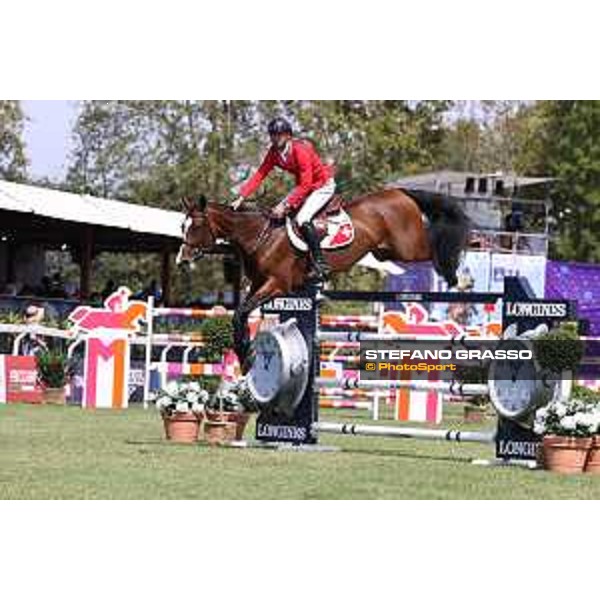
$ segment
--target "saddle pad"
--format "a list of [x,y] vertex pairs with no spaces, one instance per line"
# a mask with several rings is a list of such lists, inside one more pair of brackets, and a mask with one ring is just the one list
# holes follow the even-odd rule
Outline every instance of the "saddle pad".
[[[352,243],[354,239],[354,228],[350,217],[346,211],[341,208],[340,212],[334,215],[328,216],[326,220],[319,219],[319,226],[326,225],[326,233],[321,242],[321,248],[325,250],[333,250],[345,247]],[[293,247],[301,252],[305,252],[309,249],[302,237],[296,230],[293,220],[288,217],[286,220],[286,227],[288,236]]]

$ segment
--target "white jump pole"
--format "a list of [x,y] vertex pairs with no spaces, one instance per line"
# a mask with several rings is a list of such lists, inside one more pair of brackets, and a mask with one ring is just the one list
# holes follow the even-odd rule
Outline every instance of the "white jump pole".
[[394,389],[405,388],[418,391],[434,391],[459,395],[486,395],[490,392],[487,384],[463,384],[459,382],[445,382],[410,380],[363,380],[355,378],[340,378],[336,379],[326,378],[316,378],[316,385],[320,387],[340,387],[346,389],[373,389],[390,388]]
[[436,440],[460,442],[493,443],[496,437],[496,432],[466,431],[435,429],[410,428],[393,426],[365,425],[345,423],[318,422],[313,424],[313,432],[318,433],[323,433],[380,437],[393,437]]
[[150,381],[152,365],[152,341],[153,331],[154,309],[154,296],[149,296],[147,302],[147,316],[146,341],[145,364],[143,400],[143,405],[144,409],[148,408],[150,389]]
[[[384,341],[388,342],[399,341],[419,342],[419,337],[414,334],[392,333],[381,333],[357,331],[317,331],[317,339],[321,342],[369,342]],[[460,336],[442,335],[427,335],[427,338],[420,337],[429,341],[448,341],[457,344],[464,342],[475,342],[488,341],[499,342],[498,338],[489,336],[473,337],[465,334]]]

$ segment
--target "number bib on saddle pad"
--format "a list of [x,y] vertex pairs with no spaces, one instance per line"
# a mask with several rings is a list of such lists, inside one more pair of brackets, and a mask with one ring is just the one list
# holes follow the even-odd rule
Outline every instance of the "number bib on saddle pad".
[[[321,240],[321,248],[325,250],[332,250],[342,248],[351,244],[354,239],[354,228],[351,220],[348,214],[344,209],[340,209],[337,213],[319,217],[313,221],[317,229],[320,233],[325,232]],[[306,252],[309,249],[306,243],[298,232],[297,227],[293,219],[288,217],[286,220],[286,227],[288,236],[293,247],[302,252]]]

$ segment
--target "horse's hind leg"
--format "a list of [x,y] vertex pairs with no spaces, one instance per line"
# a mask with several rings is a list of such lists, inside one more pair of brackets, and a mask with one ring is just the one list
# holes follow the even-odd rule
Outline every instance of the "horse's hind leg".
[[379,261],[384,262],[388,260],[393,260],[395,257],[393,252],[388,249],[384,248],[378,248],[371,251],[371,254]]

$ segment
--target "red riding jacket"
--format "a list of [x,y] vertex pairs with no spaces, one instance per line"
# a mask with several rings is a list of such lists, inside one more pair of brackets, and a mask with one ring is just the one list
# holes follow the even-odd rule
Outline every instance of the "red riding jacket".
[[327,181],[333,177],[334,171],[332,166],[323,163],[317,153],[309,142],[294,139],[290,143],[290,147],[286,156],[282,157],[279,151],[272,145],[261,165],[254,175],[241,186],[240,195],[245,198],[253,194],[273,168],[276,166],[294,175],[296,179],[296,186],[287,198],[287,203],[293,208],[299,207],[310,194],[324,185]]

